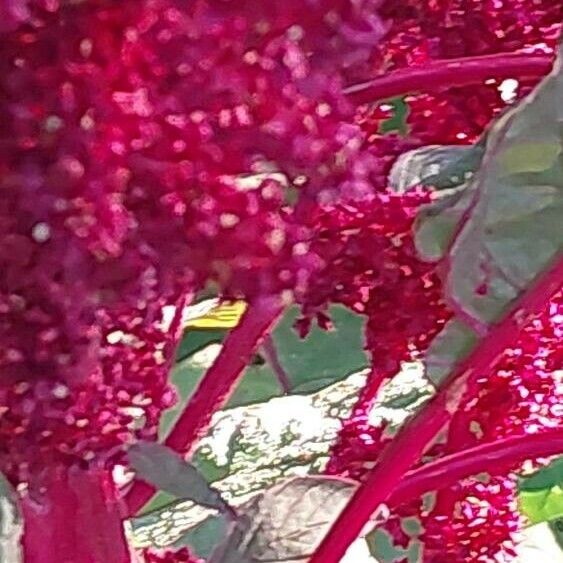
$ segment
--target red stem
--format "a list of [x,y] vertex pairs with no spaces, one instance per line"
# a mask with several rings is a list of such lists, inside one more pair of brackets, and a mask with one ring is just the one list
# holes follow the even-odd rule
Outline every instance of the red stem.
[[123,527],[123,508],[118,502],[116,491],[109,471],[91,469],[87,471],[76,468],[50,467],[39,477],[40,481],[22,501],[22,507],[24,514],[24,534],[23,543],[25,563],[129,563],[131,559]]
[[543,76],[551,69],[553,57],[549,55],[535,55],[512,53],[436,61],[424,65],[398,70],[359,84],[349,87],[344,91],[358,104],[371,103],[375,101],[417,91],[431,91],[448,87],[460,86],[482,82],[490,78],[518,78]]
[[[373,364],[368,376],[366,384],[362,390],[360,395],[352,412],[351,418],[358,418],[367,417],[377,399],[379,392],[385,383],[393,376],[395,372],[390,372],[380,367],[375,367]],[[372,359],[372,364],[376,361]]]
[[417,461],[456,411],[461,397],[468,384],[484,374],[488,373],[501,354],[515,342],[522,327],[532,318],[541,313],[547,301],[563,284],[563,256],[542,275],[535,282],[520,298],[510,312],[499,322],[492,326],[489,335],[483,339],[468,357],[457,365],[434,397],[400,430],[397,436],[384,450],[378,463],[344,509],[310,561],[310,563],[338,563],[350,545],[358,536],[376,509],[389,498],[411,466]]
[[[189,452],[197,440],[208,428],[212,415],[228,400],[245,368],[251,360],[256,350],[279,317],[283,309],[278,297],[267,297],[250,304],[237,327],[232,330],[225,340],[219,356],[208,370],[165,440],[165,445],[178,452]],[[135,514],[151,497],[155,491],[153,487],[142,481],[136,481],[126,496],[130,514]]]
[[264,340],[262,347],[262,349],[267,361],[275,375],[280,386],[284,394],[290,394],[292,387],[291,380],[282,365],[279,358],[275,344],[271,336],[267,336]]
[[489,472],[493,474],[499,474],[505,469],[527,460],[556,455],[563,451],[563,428],[555,428],[535,434],[530,434],[506,438],[490,443],[483,444],[446,456],[407,473],[402,481],[390,496],[387,505],[395,507],[427,492],[442,489],[451,485],[463,478],[483,472]]

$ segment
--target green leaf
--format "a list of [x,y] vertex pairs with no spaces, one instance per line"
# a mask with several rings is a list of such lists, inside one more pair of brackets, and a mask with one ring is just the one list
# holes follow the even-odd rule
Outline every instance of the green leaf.
[[191,356],[196,352],[205,348],[211,344],[217,343],[221,343],[228,331],[225,329],[187,329],[178,347],[176,355],[176,361],[178,362]]
[[547,466],[543,467],[530,475],[520,479],[519,486],[519,491],[535,491],[553,487],[557,485],[563,484],[563,455],[551,461]]
[[198,383],[210,362],[207,358],[211,347],[219,347],[214,343],[197,352],[198,353],[184,359],[176,364],[172,370],[169,377],[171,385],[175,388],[178,397],[178,401],[172,408],[168,409],[161,414],[159,425],[159,438],[162,440],[168,433],[170,429],[181,413],[187,401],[194,391]]
[[519,496],[519,502],[520,510],[525,514],[532,524],[548,521],[563,517],[563,489],[557,485],[552,488],[544,490],[522,492]]
[[418,563],[420,560],[421,549],[422,543],[415,539],[410,541],[406,549],[400,546],[395,546],[392,535],[383,529],[377,528],[366,537],[371,553],[379,563]]
[[185,461],[175,452],[163,445],[152,442],[138,442],[129,448],[128,457],[132,467],[140,478],[157,487],[179,498],[188,499],[202,506],[229,513],[230,508],[217,490],[211,487],[203,475],[191,464]]
[[393,106],[393,116],[382,122],[380,128],[380,132],[383,134],[391,132],[395,132],[403,135],[407,133],[408,129],[407,122],[406,123],[409,106],[402,96],[388,100],[386,103]]
[[464,184],[479,166],[483,157],[484,149],[483,144],[479,143],[472,146],[448,146],[432,145],[406,152],[399,157],[394,164],[389,175],[389,184],[395,191],[402,193],[417,186],[428,186],[440,190],[456,187]]
[[457,225],[458,217],[446,214],[442,214],[437,216],[426,218],[426,220],[418,222],[418,227],[415,232],[415,245],[420,256],[425,260],[433,262],[439,260],[445,255],[449,243]]
[[341,306],[334,306],[328,311],[334,325],[333,330],[326,331],[314,326],[305,339],[299,338],[293,327],[299,315],[298,308],[293,308],[288,311],[272,334],[272,339],[276,348],[279,360],[289,379],[291,386],[291,393],[303,394],[317,391],[367,366],[369,362],[365,353],[363,339],[365,319]]
[[520,479],[519,486],[519,504],[522,511],[528,518],[531,523],[537,523],[554,520],[563,516],[563,456],[554,460],[548,465],[540,469],[532,475]]
[[436,385],[440,384],[458,361],[466,357],[472,349],[478,339],[476,334],[460,320],[454,318],[450,320],[442,330],[433,340],[427,352],[425,362],[427,370],[426,373],[427,377]]
[[[363,348],[364,318],[340,306],[332,306],[329,312],[334,324],[334,330],[327,332],[315,326],[304,340],[300,338],[293,327],[299,315],[297,307],[289,309],[273,332],[272,339],[278,358],[290,384],[289,394],[305,394],[319,390],[368,365],[368,359]],[[174,407],[165,411],[161,417],[159,434],[161,438],[165,436],[183,409],[206,370],[219,350],[218,345],[212,345],[180,361],[171,372],[170,380],[177,390],[179,401]],[[264,402],[268,400],[285,394],[277,375],[266,361],[260,365],[252,365],[247,368],[236,390],[228,403],[228,408]]]
[[494,322],[505,309],[557,255],[563,247],[563,135],[557,116],[563,95],[563,81],[561,77],[561,58],[559,58],[553,71],[529,97],[495,124],[488,135],[487,148],[483,163],[470,186],[473,196],[467,219],[453,245],[450,254],[451,267],[448,277],[448,290],[452,298],[463,307],[466,313],[484,322]]
[[[486,136],[486,147],[478,168],[467,185],[422,208],[416,223],[415,241],[421,258],[432,260],[442,259],[449,268],[446,273],[446,296],[458,318],[481,335],[486,333],[487,327],[497,321],[512,303],[563,250],[563,129],[561,125],[561,101],[563,97],[563,78],[560,55],[553,70],[527,98],[493,124]],[[440,381],[456,362],[472,350],[479,338],[453,330],[450,322],[443,337],[438,338],[429,353],[430,363],[442,368],[430,375],[433,380]],[[416,176],[426,178],[425,172],[416,172]]]

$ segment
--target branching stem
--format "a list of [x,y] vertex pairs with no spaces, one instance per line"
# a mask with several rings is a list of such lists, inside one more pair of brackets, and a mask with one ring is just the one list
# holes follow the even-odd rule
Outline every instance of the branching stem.
[[[164,441],[165,445],[178,452],[187,453],[192,449],[198,439],[207,429],[213,415],[228,400],[245,368],[250,362],[257,348],[268,334],[281,314],[283,307],[278,297],[269,297],[259,299],[249,305],[238,326],[234,328],[225,340],[219,355],[204,376],[191,398]],[[144,482],[136,481],[125,498],[131,514],[135,514],[154,494],[154,488]]]
[[526,460],[556,455],[563,451],[563,428],[555,428],[535,434],[530,434],[510,437],[490,443],[483,444],[446,456],[407,473],[402,481],[390,496],[387,505],[394,507],[420,496],[426,492],[445,488],[464,478],[483,472],[489,472],[494,475]]
[[371,103],[384,99],[415,92],[424,91],[435,91],[439,89],[478,83],[490,79],[538,77],[545,75],[551,68],[553,61],[553,57],[548,55],[535,55],[515,53],[462,58],[436,61],[428,64],[394,71],[360,84],[353,85],[346,89],[345,93],[357,104]]
[[477,378],[490,371],[502,353],[516,341],[523,326],[542,311],[550,297],[563,286],[563,256],[554,265],[543,273],[503,319],[492,326],[488,336],[482,340],[469,356],[457,365],[435,395],[399,432],[396,438],[384,449],[379,462],[345,508],[311,559],[309,563],[339,563],[350,545],[358,536],[377,508],[388,500],[408,471],[417,461],[458,409],[460,399],[468,385]]

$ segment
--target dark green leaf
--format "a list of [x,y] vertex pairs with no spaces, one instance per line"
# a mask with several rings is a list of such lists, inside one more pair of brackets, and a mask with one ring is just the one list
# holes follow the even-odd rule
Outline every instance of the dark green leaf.
[[393,132],[405,135],[408,129],[407,123],[406,121],[409,107],[403,98],[399,97],[391,99],[386,103],[393,106],[393,116],[381,123],[380,130],[382,134]]
[[[368,362],[363,343],[364,318],[340,306],[333,306],[329,311],[334,324],[334,331],[324,331],[317,327],[313,328],[305,339],[300,339],[293,326],[300,313],[297,308],[290,308],[272,334],[272,340],[280,364],[288,378],[290,394],[307,394],[321,389],[366,366]],[[252,365],[247,368],[235,392],[228,403],[228,407],[233,407],[264,402],[272,398],[284,395],[284,389],[272,367],[267,362],[260,365]],[[206,370],[208,364],[199,358],[205,353],[205,348],[197,355],[188,357],[177,364],[172,371],[170,378],[178,393],[179,400],[177,405],[163,413],[160,423],[160,436],[164,437],[182,410]]]
[[[560,55],[553,70],[527,98],[493,124],[486,137],[486,149],[479,168],[463,190],[423,208],[417,223],[416,243],[421,256],[426,259],[444,258],[447,266],[446,295],[457,317],[481,335],[486,333],[487,326],[497,321],[511,304],[563,250],[563,130],[561,126],[561,101],[563,97],[563,78]],[[429,357],[436,366],[451,366],[473,348],[479,338],[452,332],[450,324],[447,333],[436,343]],[[444,367],[436,378],[441,379],[448,370]]]
[[370,551],[379,563],[417,563],[422,560],[420,559],[421,551],[421,542],[415,539],[410,541],[406,549],[400,546],[396,546],[390,533],[381,528],[377,528],[366,537]]
[[132,467],[140,478],[162,490],[182,499],[188,499],[202,506],[227,512],[231,509],[216,489],[212,488],[200,472],[191,464],[185,461],[176,453],[165,446],[152,442],[138,442],[129,448],[128,457]]
[[187,329],[177,349],[176,360],[178,362],[187,358],[194,354],[196,352],[214,343],[221,343],[228,331],[225,329]]
[[489,133],[486,154],[481,167],[470,187],[473,193],[473,199],[467,218],[450,252],[451,267],[448,280],[448,290],[451,296],[470,315],[482,321],[490,322],[496,320],[506,307],[554,258],[561,251],[563,242],[563,134],[557,116],[563,95],[563,83],[559,60],[554,70],[527,99],[497,122]]
[[546,466],[538,470],[534,473],[520,479],[519,486],[519,491],[534,491],[542,489],[551,488],[557,485],[563,485],[563,456],[555,459]]
[[464,184],[479,166],[485,150],[481,144],[472,146],[446,146],[432,145],[406,152],[399,157],[392,167],[389,177],[390,186],[397,192],[402,193],[416,186],[429,186],[439,190],[455,187]]
[[152,514],[164,508],[177,501],[177,497],[166,492],[162,491],[158,491],[142,508],[139,513],[143,516]]

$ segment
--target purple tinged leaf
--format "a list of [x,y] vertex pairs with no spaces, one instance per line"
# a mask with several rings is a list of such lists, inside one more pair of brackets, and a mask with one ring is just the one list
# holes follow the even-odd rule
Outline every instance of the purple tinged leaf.
[[225,541],[219,546],[210,559],[208,563],[249,563],[264,562],[305,563],[314,552],[320,542],[357,488],[357,484],[353,481],[329,477],[299,477],[274,485],[244,505],[239,510],[239,517]]
[[163,445],[152,442],[138,442],[129,448],[128,457],[132,467],[140,478],[162,490],[181,498],[190,500],[200,505],[227,513],[233,512],[231,508],[223,499],[218,491],[211,486],[195,466],[183,460],[177,453]]

